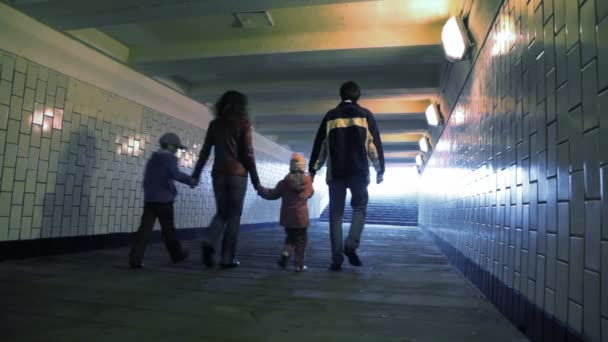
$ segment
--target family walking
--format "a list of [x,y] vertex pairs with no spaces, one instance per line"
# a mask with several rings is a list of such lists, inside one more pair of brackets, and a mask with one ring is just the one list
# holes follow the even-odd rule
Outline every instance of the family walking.
[[[307,173],[303,155],[295,154],[291,156],[289,173],[273,189],[262,186],[257,172],[252,141],[252,128],[247,116],[247,99],[245,95],[236,91],[229,91],[223,94],[214,106],[215,118],[209,125],[204,143],[192,175],[187,175],[179,170],[176,152],[185,148],[176,134],[168,132],[159,138],[160,149],[152,154],[146,165],[143,182],[144,192],[144,209],[139,229],[135,234],[129,257],[130,268],[140,268],[157,217],[161,227],[161,235],[173,263],[178,263],[186,259],[189,253],[176,238],[173,204],[177,194],[175,180],[193,187],[198,185],[202,171],[213,148],[215,156],[211,173],[217,211],[201,244],[203,264],[212,268],[219,259],[219,266],[224,269],[238,267],[240,263],[236,258],[241,216],[249,176],[254,188],[261,197],[268,200],[282,199],[280,221],[286,232],[285,245],[278,262],[281,267],[286,267],[290,258],[294,257],[295,271],[300,272],[305,270],[304,257],[307,241],[307,229],[310,223],[307,200],[314,195],[313,182],[316,173],[327,163],[326,181],[329,187],[330,233],[332,256],[330,270],[341,271],[345,255],[353,266],[363,265],[357,253],[365,222],[368,199],[367,188],[370,182],[369,160],[376,170],[378,184],[382,182],[384,171],[384,156],[379,133],[372,112],[358,105],[361,90],[355,82],[345,82],[340,89],[341,103],[326,114],[316,135]],[[346,194],[346,189],[350,189],[352,195],[351,204],[353,211],[351,226],[343,245],[342,236],[342,225]]]

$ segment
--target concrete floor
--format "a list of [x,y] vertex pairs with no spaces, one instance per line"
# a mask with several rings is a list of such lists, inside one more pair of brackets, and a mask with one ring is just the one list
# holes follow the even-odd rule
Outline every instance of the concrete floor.
[[3,342],[16,341],[306,341],[526,341],[524,337],[507,321],[451,266],[429,238],[416,228],[368,226],[360,253],[365,266],[359,269],[346,265],[342,273],[328,272],[329,244],[326,224],[318,224],[310,229],[307,257],[308,272],[300,274],[279,269],[275,262],[283,239],[282,229],[275,227],[242,233],[240,244],[241,268],[224,271],[203,269],[200,265],[200,253],[197,242],[186,242],[193,253],[190,260],[176,266],[170,265],[163,244],[151,244],[145,260],[147,269],[136,271],[126,268],[126,248],[0,263],[0,332]]

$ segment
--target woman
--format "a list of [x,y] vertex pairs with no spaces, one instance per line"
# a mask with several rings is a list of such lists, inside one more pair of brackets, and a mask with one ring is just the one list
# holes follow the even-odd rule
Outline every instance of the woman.
[[221,257],[221,268],[235,268],[240,264],[235,258],[240,222],[247,185],[247,174],[251,176],[252,183],[256,190],[260,187],[260,183],[255,163],[252,141],[252,128],[247,116],[247,99],[245,95],[236,91],[226,91],[216,103],[214,108],[216,117],[209,125],[204,143],[192,176],[195,180],[199,181],[201,172],[210,155],[211,147],[215,147],[215,157],[212,173],[213,187],[216,200],[217,212],[212,221],[208,231],[207,239],[202,242],[203,262],[207,267],[212,267],[214,262],[215,247],[223,233],[223,239]]

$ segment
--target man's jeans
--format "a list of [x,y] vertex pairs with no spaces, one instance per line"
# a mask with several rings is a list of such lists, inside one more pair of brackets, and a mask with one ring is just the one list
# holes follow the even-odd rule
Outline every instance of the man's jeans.
[[217,212],[210,225],[205,243],[209,244],[215,249],[219,243],[219,238],[223,236],[221,258],[221,263],[227,264],[233,262],[236,254],[237,245],[240,228],[240,222],[242,213],[248,178],[237,176],[221,176],[213,178],[213,185],[216,202]]
[[343,254],[342,231],[342,226],[346,194],[346,188],[350,189],[352,197],[351,204],[353,211],[351,224],[348,236],[345,242],[346,249],[353,250],[358,249],[366,218],[368,199],[368,193],[367,188],[369,184],[369,176],[365,175],[363,176],[357,176],[346,179],[334,179],[329,182],[330,204],[330,233],[332,252],[332,257],[334,265],[341,265],[344,260]]

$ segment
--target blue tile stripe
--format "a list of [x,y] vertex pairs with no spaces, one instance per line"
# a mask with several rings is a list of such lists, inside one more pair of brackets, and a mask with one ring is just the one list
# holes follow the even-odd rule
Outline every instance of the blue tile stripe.
[[[113,233],[108,234],[84,236],[64,237],[29,240],[21,240],[0,242],[0,261],[12,259],[18,259],[83,252],[100,249],[124,247],[129,245],[131,241],[133,233]],[[188,228],[186,229],[177,229],[177,235],[180,240],[191,240],[202,239],[206,228]],[[241,224],[241,231],[249,231],[263,229],[270,229],[278,227],[278,222],[265,222],[267,223]],[[160,231],[153,231],[152,242],[161,242],[161,237]]]

